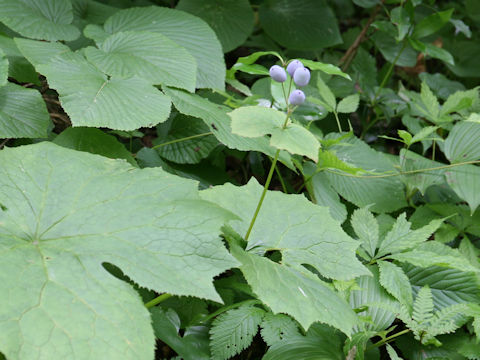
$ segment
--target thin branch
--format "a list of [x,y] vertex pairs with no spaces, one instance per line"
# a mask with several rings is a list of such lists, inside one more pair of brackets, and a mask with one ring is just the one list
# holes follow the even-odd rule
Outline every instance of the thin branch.
[[348,49],[342,58],[341,58],[339,63],[342,65],[343,63],[342,71],[346,71],[353,60],[360,45],[365,39],[368,30],[370,26],[375,20],[376,16],[377,16],[381,9],[381,5],[377,5],[377,6],[373,12],[365,25],[355,40],[352,44]]

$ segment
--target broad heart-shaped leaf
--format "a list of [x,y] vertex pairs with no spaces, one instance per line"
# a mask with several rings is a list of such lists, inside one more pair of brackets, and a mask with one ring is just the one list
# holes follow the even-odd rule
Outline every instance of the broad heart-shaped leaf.
[[[231,119],[227,114],[231,109],[221,105],[216,104],[196,94],[190,94],[186,92],[169,88],[164,88],[165,93],[170,96],[175,107],[181,113],[201,119],[207,124],[215,137],[223,144],[230,148],[245,151],[259,151],[272,157],[275,157],[276,149],[270,145],[268,137],[256,138],[247,138],[232,133],[231,126]],[[284,151],[280,152],[279,160],[292,169],[294,169],[290,155]]]
[[470,208],[472,215],[480,204],[480,167],[473,165],[464,165],[450,168],[445,172],[447,182],[459,197],[467,202]]
[[[355,251],[359,243],[348,236],[342,229],[339,222],[331,218],[328,208],[316,205],[310,202],[302,195],[288,195],[274,191],[268,191],[249,238],[248,250],[261,253],[271,250],[279,250],[282,254],[282,263],[300,269],[304,269],[303,265],[308,264],[314,267],[325,277],[342,280],[348,280],[370,272],[356,259]],[[230,224],[237,233],[245,236],[263,189],[253,177],[246,186],[238,187],[228,184],[215,187],[201,192],[201,196],[205,199],[216,203],[235,214],[242,220],[233,220]]]
[[109,78],[86,60],[83,56],[78,53],[67,52],[56,56],[49,63],[37,66],[37,70],[46,76],[50,86],[58,91],[61,104],[69,116],[74,126],[103,127],[120,130],[132,130],[142,127],[149,127],[166,120],[170,112],[170,99],[144,79],[135,77],[125,78]]
[[226,69],[221,46],[214,32],[204,21],[197,17],[181,11],[163,7],[151,6],[152,7],[131,8],[119,11],[108,19],[105,23],[104,28],[107,33],[111,34],[123,31],[144,31],[160,33],[187,50],[196,59],[198,68],[196,86],[198,88],[206,88],[223,89],[224,85]]
[[204,0],[200,2],[196,0],[180,0],[176,9],[188,12],[201,18],[209,24],[216,33],[225,53],[230,51],[243,44],[253,30],[254,24],[254,13],[248,0]]
[[435,306],[438,309],[459,303],[464,303],[468,302],[475,303],[480,303],[480,283],[476,274],[468,272],[464,272],[456,269],[434,266],[426,268],[422,268],[407,264],[403,264],[402,268],[409,279],[415,294],[418,290],[427,284],[431,289]]
[[34,89],[29,89],[13,83],[7,83],[7,85],[0,87],[0,138],[47,138],[47,130],[51,122],[45,103],[40,93]]
[[139,298],[129,285],[112,276],[102,267],[102,263],[110,263],[117,266],[131,279],[143,287],[173,294],[193,296],[221,301],[212,284],[213,277],[237,264],[223,246],[218,236],[221,225],[231,216],[224,210],[199,198],[196,182],[170,175],[158,168],[138,170],[123,160],[115,160],[64,148],[46,142],[0,151],[0,251],[2,258],[0,265],[0,350],[9,359],[39,358],[80,358],[153,359],[153,334],[148,313]]
[[0,21],[15,31],[26,37],[42,40],[47,40],[51,41],[60,40],[64,40],[68,41],[75,40],[80,34],[79,29],[71,24],[73,20],[73,14],[71,0],[0,0]]
[[47,64],[55,56],[63,53],[67,53],[71,51],[69,47],[59,42],[50,42],[33,40],[21,38],[15,38],[14,41],[20,51],[30,63],[36,67],[41,64]]
[[463,121],[458,123],[453,127],[445,141],[444,148],[445,155],[449,159],[451,163],[456,163],[476,160],[480,159],[480,123],[467,121]]
[[320,145],[314,135],[300,125],[290,123],[283,127],[287,115],[275,109],[256,106],[248,106],[238,108],[228,114],[232,120],[232,133],[242,136],[255,138],[259,137],[263,137],[268,134],[271,135],[270,145],[278,149],[285,150],[293,154],[305,155],[318,162],[318,152]]
[[304,50],[315,50],[335,45],[342,43],[337,21],[333,12],[325,0],[298,0],[294,2],[287,0],[270,0],[262,3],[259,10],[260,21],[266,33],[276,41],[283,46],[291,49]]
[[211,337],[211,341],[212,359],[217,360],[226,360],[246,349],[252,342],[253,338],[257,333],[265,311],[258,307],[246,305],[239,308],[230,310],[222,314],[214,320],[210,331]]
[[[345,176],[345,174],[335,173],[334,170],[326,173],[332,185],[339,194],[346,199],[359,207],[364,207],[373,204],[369,209],[374,212],[391,212],[406,206],[405,196],[401,180],[397,177],[381,178],[371,177],[367,174],[360,177]],[[367,144],[355,137],[351,137],[341,141],[339,145],[332,146],[329,150],[334,151],[339,159],[354,167],[361,168],[370,172],[382,174],[389,173],[395,173],[396,169],[385,155],[370,148]],[[325,139],[334,139],[340,137],[340,134],[329,134]]]
[[92,47],[87,47],[84,52],[88,60],[105,73],[111,76],[128,77],[137,76],[146,80],[152,84],[162,84],[185,89],[191,92],[195,91],[196,77],[196,60],[186,49],[180,46],[162,34],[151,32],[126,31],[115,33],[104,40],[98,48]]
[[357,325],[359,321],[352,309],[334,290],[317,276],[305,269],[299,270],[273,262],[267,258],[246,252],[234,244],[231,248],[232,253],[242,264],[240,268],[252,290],[274,313],[286,313],[296,319],[304,329],[308,329],[314,322],[318,321],[333,326],[350,336],[353,325]]
[[5,85],[7,84],[8,74],[8,69],[9,63],[8,59],[2,49],[0,47],[0,87]]

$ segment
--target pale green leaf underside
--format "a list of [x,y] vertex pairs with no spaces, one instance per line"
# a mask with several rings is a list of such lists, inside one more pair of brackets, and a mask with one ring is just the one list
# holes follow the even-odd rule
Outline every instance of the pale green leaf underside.
[[0,0],[0,21],[15,31],[26,37],[42,40],[47,40],[51,41],[60,40],[75,40],[80,34],[79,29],[72,24],[73,18],[72,3],[68,0]]
[[[231,124],[231,119],[227,114],[230,109],[220,105],[211,102],[207,99],[195,94],[190,94],[186,92],[169,88],[164,88],[165,93],[170,96],[174,105],[179,112],[191,116],[202,119],[209,127],[214,136],[223,144],[230,148],[245,151],[259,151],[272,157],[275,155],[276,149],[270,145],[268,137],[254,138],[247,138],[232,133]],[[292,169],[294,168],[289,154],[281,150],[279,158],[285,165]]]
[[29,89],[9,82],[8,84],[0,88],[0,138],[47,138],[47,130],[50,124],[50,118],[47,109],[40,93],[34,89]]
[[[278,250],[282,253],[282,263],[304,270],[303,264],[309,264],[314,267],[324,276],[330,278],[344,280],[352,279],[361,275],[369,274],[368,270],[357,260],[355,253],[359,243],[348,236],[342,229],[339,222],[331,218],[328,208],[312,204],[302,195],[288,195],[275,191],[268,191],[257,219],[249,238],[248,249],[255,252],[259,251]],[[201,192],[201,196],[205,199],[216,203],[235,214],[242,220],[232,220],[231,225],[240,236],[245,235],[263,189],[253,177],[246,186],[236,187],[230,184],[215,187]]]
[[358,323],[358,319],[348,304],[329,287],[316,276],[306,270],[302,272],[273,262],[266,258],[245,252],[238,248],[233,248],[232,252],[242,263],[241,269],[247,281],[256,295],[275,313],[285,313],[291,315],[301,324],[304,329],[308,329],[312,323],[317,321],[331,325],[339,329],[347,335],[351,333],[352,327]]
[[239,353],[250,345],[258,330],[258,327],[262,320],[264,311],[258,307],[244,306],[237,309],[231,310],[221,315],[215,319],[210,330],[211,338],[210,344],[212,352],[212,359],[217,360],[225,360]]
[[223,89],[224,85],[226,69],[221,45],[212,29],[202,19],[181,11],[162,7],[152,6],[150,7],[132,8],[119,11],[111,17],[105,22],[104,29],[111,34],[123,31],[144,31],[160,33],[187,50],[196,59],[198,68],[196,86],[198,88],[206,88]]
[[125,78],[109,78],[92,65],[81,54],[69,52],[56,56],[47,64],[37,66],[37,70],[46,76],[50,86],[58,91],[61,104],[69,116],[74,126],[103,127],[120,130],[132,130],[142,127],[151,127],[166,120],[170,112],[170,99],[144,79],[135,77]]
[[85,54],[88,60],[105,73],[112,76],[125,77],[137,76],[146,80],[152,84],[162,84],[185,89],[191,92],[195,91],[196,77],[196,60],[187,50],[159,33],[128,31],[113,34],[104,40],[98,48],[90,47],[85,48]]
[[219,239],[219,228],[231,216],[217,206],[199,199],[196,183],[166,173],[159,168],[138,170],[123,160],[114,160],[45,143],[4,150],[0,153],[0,205],[0,255],[0,331],[3,335],[0,349],[10,360],[38,357],[88,359],[106,358],[119,359],[153,359],[154,341],[149,316],[139,297],[129,285],[113,277],[102,267],[102,263],[111,263],[117,266],[131,279],[141,286],[161,292],[199,297],[221,301],[212,284],[213,277],[236,264]]

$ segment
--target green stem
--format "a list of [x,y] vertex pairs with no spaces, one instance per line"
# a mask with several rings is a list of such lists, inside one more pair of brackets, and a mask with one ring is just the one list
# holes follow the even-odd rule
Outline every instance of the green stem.
[[[254,214],[250,223],[249,227],[245,236],[245,241],[248,241],[248,239],[252,230],[267,192],[274,172],[280,153],[280,149],[277,149],[273,160],[263,189],[262,194],[258,203]],[[289,118],[293,110],[292,109],[288,109],[285,121],[282,127],[284,130],[288,123]]]
[[203,318],[198,322],[204,323],[208,322],[208,321],[217,316],[229,310],[237,308],[243,305],[250,304],[252,305],[257,304],[261,304],[261,301],[257,300],[245,300],[240,302],[232,304],[232,305],[225,306],[221,308],[210,314],[204,318]]
[[177,139],[163,143],[160,144],[152,147],[152,149],[154,149],[168,145],[172,145],[171,144],[189,140],[201,137],[211,135],[214,133],[210,132],[205,132],[207,133],[203,133],[194,135],[191,136],[178,139]]
[[335,117],[337,124],[338,128],[340,133],[342,133],[342,130],[338,115],[338,114],[335,110],[334,112]]
[[276,164],[280,153],[280,149],[278,149],[272,162],[268,176],[260,199],[257,205],[255,212],[251,221],[249,227],[245,236],[245,242],[246,240],[247,242],[251,232],[263,202],[271,181]]
[[172,295],[168,293],[163,293],[165,294],[160,295],[152,300],[146,303],[145,306],[145,307],[149,308],[153,307],[166,300],[173,296],[174,295]]
[[406,329],[383,339],[372,345],[367,348],[367,350],[371,348],[376,348],[381,346],[400,336],[401,336],[411,331],[410,329]]
[[278,164],[276,164],[275,169],[276,172],[282,187],[284,193],[288,193],[288,191],[284,180],[278,167]]
[[375,94],[375,96],[372,102],[372,107],[376,105],[376,102],[379,96],[381,91],[384,87],[389,79],[398,60],[401,55],[406,47],[407,43],[406,39],[405,39],[399,52],[396,56],[394,60],[390,65],[380,85]]

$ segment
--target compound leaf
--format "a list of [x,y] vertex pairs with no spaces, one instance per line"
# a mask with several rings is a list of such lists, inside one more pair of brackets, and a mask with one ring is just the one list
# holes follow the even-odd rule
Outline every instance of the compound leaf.
[[213,323],[210,331],[211,337],[211,344],[212,356],[214,360],[225,360],[239,353],[250,345],[257,332],[265,312],[260,308],[252,306],[245,306],[231,310],[217,317]]

